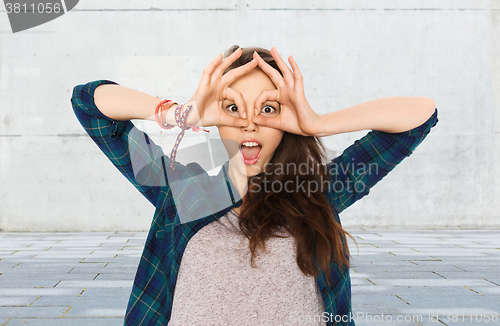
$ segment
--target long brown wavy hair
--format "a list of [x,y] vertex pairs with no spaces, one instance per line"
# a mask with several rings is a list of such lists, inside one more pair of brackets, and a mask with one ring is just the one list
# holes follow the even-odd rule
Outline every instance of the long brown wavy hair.
[[[250,178],[248,184],[248,190],[239,215],[239,227],[248,239],[251,252],[251,265],[254,266],[257,247],[266,250],[265,242],[271,237],[284,237],[276,233],[284,229],[296,239],[297,263],[304,275],[318,276],[322,269],[325,273],[327,282],[331,286],[330,270],[332,261],[342,268],[348,268],[350,256],[346,236],[353,237],[344,230],[334,215],[336,213],[329,204],[323,192],[328,179],[324,168],[326,160],[325,149],[319,138],[311,136],[303,136],[285,132],[273,156],[262,172]],[[259,47],[242,48],[242,54],[224,73],[243,65],[253,59],[254,50],[269,64],[283,75],[269,51]],[[224,53],[225,58],[240,47],[235,44]]]

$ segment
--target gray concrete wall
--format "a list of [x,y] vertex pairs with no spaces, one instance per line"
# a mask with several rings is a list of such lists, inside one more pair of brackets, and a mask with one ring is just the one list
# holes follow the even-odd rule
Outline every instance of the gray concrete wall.
[[[108,79],[153,95],[187,101],[194,92],[202,71],[217,55],[232,45],[276,47],[283,57],[293,54],[303,73],[307,98],[318,113],[326,113],[385,96],[424,96],[433,98],[439,111],[439,123],[412,156],[403,162],[372,190],[370,195],[341,214],[344,226],[403,226],[407,227],[500,226],[500,138],[500,1],[472,0],[464,1],[267,1],[262,0],[164,1],[86,0],[60,18],[26,31],[12,34],[4,7],[0,16],[0,229],[6,231],[79,231],[148,230],[154,209],[112,165],[85,133],[75,117],[69,102],[73,86],[99,79]],[[333,156],[367,133],[363,131],[325,138],[325,143]],[[160,129],[149,124],[139,125],[158,134]]]

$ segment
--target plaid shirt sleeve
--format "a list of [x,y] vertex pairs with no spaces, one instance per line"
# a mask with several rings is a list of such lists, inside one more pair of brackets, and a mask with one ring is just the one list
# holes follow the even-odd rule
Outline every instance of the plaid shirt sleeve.
[[[146,134],[136,128],[131,121],[119,121],[108,118],[96,106],[94,100],[94,92],[97,87],[104,84],[119,84],[108,80],[97,80],[85,84],[74,86],[71,102],[73,109],[78,120],[90,137],[118,170],[156,207],[160,186],[165,185],[166,180],[163,174],[163,169],[158,163],[158,158],[164,156],[161,147],[156,145],[148,138]],[[136,137],[139,132],[143,137]]]
[[333,200],[336,208],[339,213],[360,199],[368,194],[370,189],[393,169],[405,158],[411,155],[416,148],[426,137],[430,131],[438,122],[436,109],[432,116],[425,122],[421,125],[408,131],[397,133],[389,133],[373,130],[350,146],[339,156],[332,160],[328,165],[330,180],[333,191]]

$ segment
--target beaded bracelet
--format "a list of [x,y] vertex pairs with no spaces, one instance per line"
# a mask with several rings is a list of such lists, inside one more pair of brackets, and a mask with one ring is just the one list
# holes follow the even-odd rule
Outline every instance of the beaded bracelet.
[[[181,132],[177,136],[174,146],[171,152],[171,168],[175,171],[174,163],[175,165],[175,159],[178,147],[185,133],[185,131],[190,129],[196,132],[202,131],[209,132],[209,131],[203,128],[197,127],[192,125],[187,122],[187,117],[189,113],[192,108],[191,104],[187,106],[187,110],[183,111],[185,104],[181,104],[176,106],[174,117],[175,115],[176,124],[181,128]],[[155,117],[156,121],[162,129],[172,129],[174,126],[166,124],[162,120],[160,107],[169,102],[173,102],[170,100],[162,100],[156,108],[155,113]],[[160,112],[160,118],[158,118],[158,112]]]

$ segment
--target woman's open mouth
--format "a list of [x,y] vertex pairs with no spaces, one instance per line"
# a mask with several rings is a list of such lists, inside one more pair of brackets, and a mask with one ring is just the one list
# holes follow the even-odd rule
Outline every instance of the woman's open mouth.
[[258,160],[260,156],[262,151],[262,147],[261,143],[253,139],[244,139],[240,144],[240,154],[243,160],[246,165],[251,165],[255,164]]

